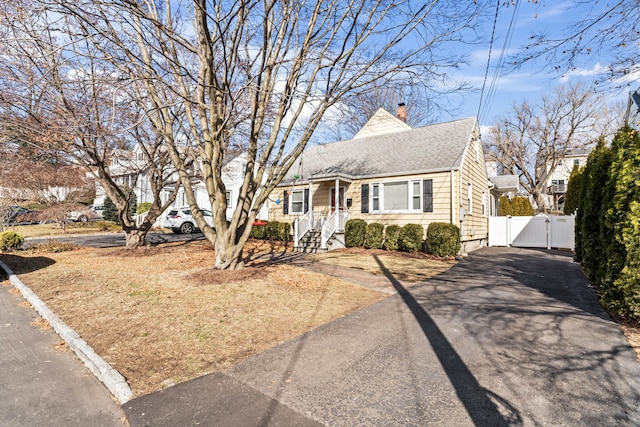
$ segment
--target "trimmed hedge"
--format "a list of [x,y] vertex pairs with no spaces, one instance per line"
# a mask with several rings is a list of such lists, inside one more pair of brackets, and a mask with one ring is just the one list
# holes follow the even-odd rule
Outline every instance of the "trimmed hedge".
[[520,196],[516,196],[510,199],[506,195],[502,195],[499,200],[499,216],[534,216],[534,210],[528,198]]
[[384,249],[391,251],[395,251],[399,249],[399,241],[400,233],[402,228],[398,225],[388,225],[385,230],[385,236]]
[[461,247],[460,234],[460,229],[455,224],[436,222],[428,224],[426,242],[428,251],[435,256],[455,256],[459,252]]
[[24,237],[12,231],[5,231],[0,234],[0,251],[6,251],[19,249],[23,245],[24,241]]
[[290,237],[291,226],[289,223],[274,221],[269,221],[265,227],[265,237],[270,240],[277,241],[289,241],[291,236]]
[[424,239],[424,228],[419,224],[413,224],[409,223],[409,224],[404,225],[401,229],[399,237],[399,250],[407,252],[415,252],[421,250]]
[[346,247],[362,247],[364,246],[367,223],[361,219],[351,219],[346,222],[345,227],[345,243]]
[[384,225],[379,223],[370,223],[372,224],[367,224],[365,232],[365,248],[370,249],[378,249],[382,248],[384,240]]
[[251,238],[263,240],[266,239],[267,234],[266,229],[267,224],[263,225],[256,225],[252,227],[250,235]]

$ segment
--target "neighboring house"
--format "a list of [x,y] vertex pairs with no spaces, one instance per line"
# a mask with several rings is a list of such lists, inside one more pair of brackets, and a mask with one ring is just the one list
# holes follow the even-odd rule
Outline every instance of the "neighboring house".
[[486,154],[486,168],[489,181],[490,194],[489,203],[489,212],[490,216],[497,216],[500,214],[499,209],[499,201],[501,196],[505,195],[510,198],[514,196],[520,191],[519,182],[519,177],[516,175],[499,175],[499,166],[496,158],[491,154]]
[[640,87],[634,91],[629,93],[627,109],[625,116],[625,124],[630,127],[636,129],[640,129]]
[[[383,109],[379,109],[353,139],[310,147],[300,156],[278,188],[274,189],[269,215],[272,220],[294,223],[294,239],[299,250],[333,249],[344,245],[343,226],[348,218],[360,218],[369,223],[377,222],[385,225],[415,223],[426,227],[432,222],[452,223],[460,227],[464,252],[483,246],[488,236],[488,206],[489,188],[479,130],[476,118],[469,118],[414,129]],[[313,247],[303,249],[305,242]]]
[[70,165],[61,166],[55,165],[32,163],[7,166],[5,165],[0,166],[0,199],[19,201],[27,201],[50,204],[61,202],[75,202],[87,200],[94,196],[91,181],[86,179],[84,169],[76,166]]
[[564,204],[569,178],[574,167],[580,168],[586,165],[591,148],[579,148],[567,152],[563,158],[559,162],[557,167],[551,175],[547,184],[547,205],[553,211],[563,211]]
[[[138,203],[153,201],[153,194],[151,190],[145,156],[137,144],[132,151],[118,150],[112,154],[109,173],[117,184],[134,188]],[[226,186],[227,206],[226,218],[230,219],[237,205],[237,198],[243,181],[246,164],[246,154],[240,154],[226,161],[222,168],[222,178]],[[205,209],[211,209],[208,193],[203,182],[198,179],[194,179],[193,188],[198,206]],[[173,173],[169,182],[162,190],[160,194],[161,202],[165,203],[174,189],[177,182],[177,174]],[[180,187],[175,200],[168,209],[182,207],[188,205],[184,190]],[[103,204],[106,196],[104,191],[96,180],[97,189],[94,204],[99,205]],[[265,204],[259,213],[258,219],[268,220],[268,208]]]

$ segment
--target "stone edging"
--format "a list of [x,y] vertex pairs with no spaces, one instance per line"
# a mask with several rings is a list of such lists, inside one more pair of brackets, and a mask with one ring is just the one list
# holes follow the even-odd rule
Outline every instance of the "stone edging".
[[52,311],[47,306],[44,302],[11,271],[7,265],[0,261],[0,268],[5,271],[11,284],[21,292],[23,296],[34,308],[52,327],[56,332],[76,354],[79,358],[86,366],[107,388],[118,400],[122,405],[132,398],[133,394],[124,377],[114,369],[103,359],[70,327],[65,323]]

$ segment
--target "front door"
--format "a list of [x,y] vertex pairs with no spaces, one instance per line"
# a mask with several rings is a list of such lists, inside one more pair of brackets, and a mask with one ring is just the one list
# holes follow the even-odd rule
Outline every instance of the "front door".
[[[330,213],[332,214],[336,211],[336,206],[335,187],[332,187],[330,191]],[[345,209],[344,199],[345,193],[345,188],[343,187],[339,187],[339,197],[338,204],[340,211],[344,211]]]

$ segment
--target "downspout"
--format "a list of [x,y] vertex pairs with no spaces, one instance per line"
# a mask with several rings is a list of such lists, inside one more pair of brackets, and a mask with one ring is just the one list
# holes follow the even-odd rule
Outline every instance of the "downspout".
[[450,218],[451,224],[456,225],[455,210],[455,191],[454,193],[455,187],[454,178],[455,176],[454,169],[450,169],[450,195],[451,213]]

